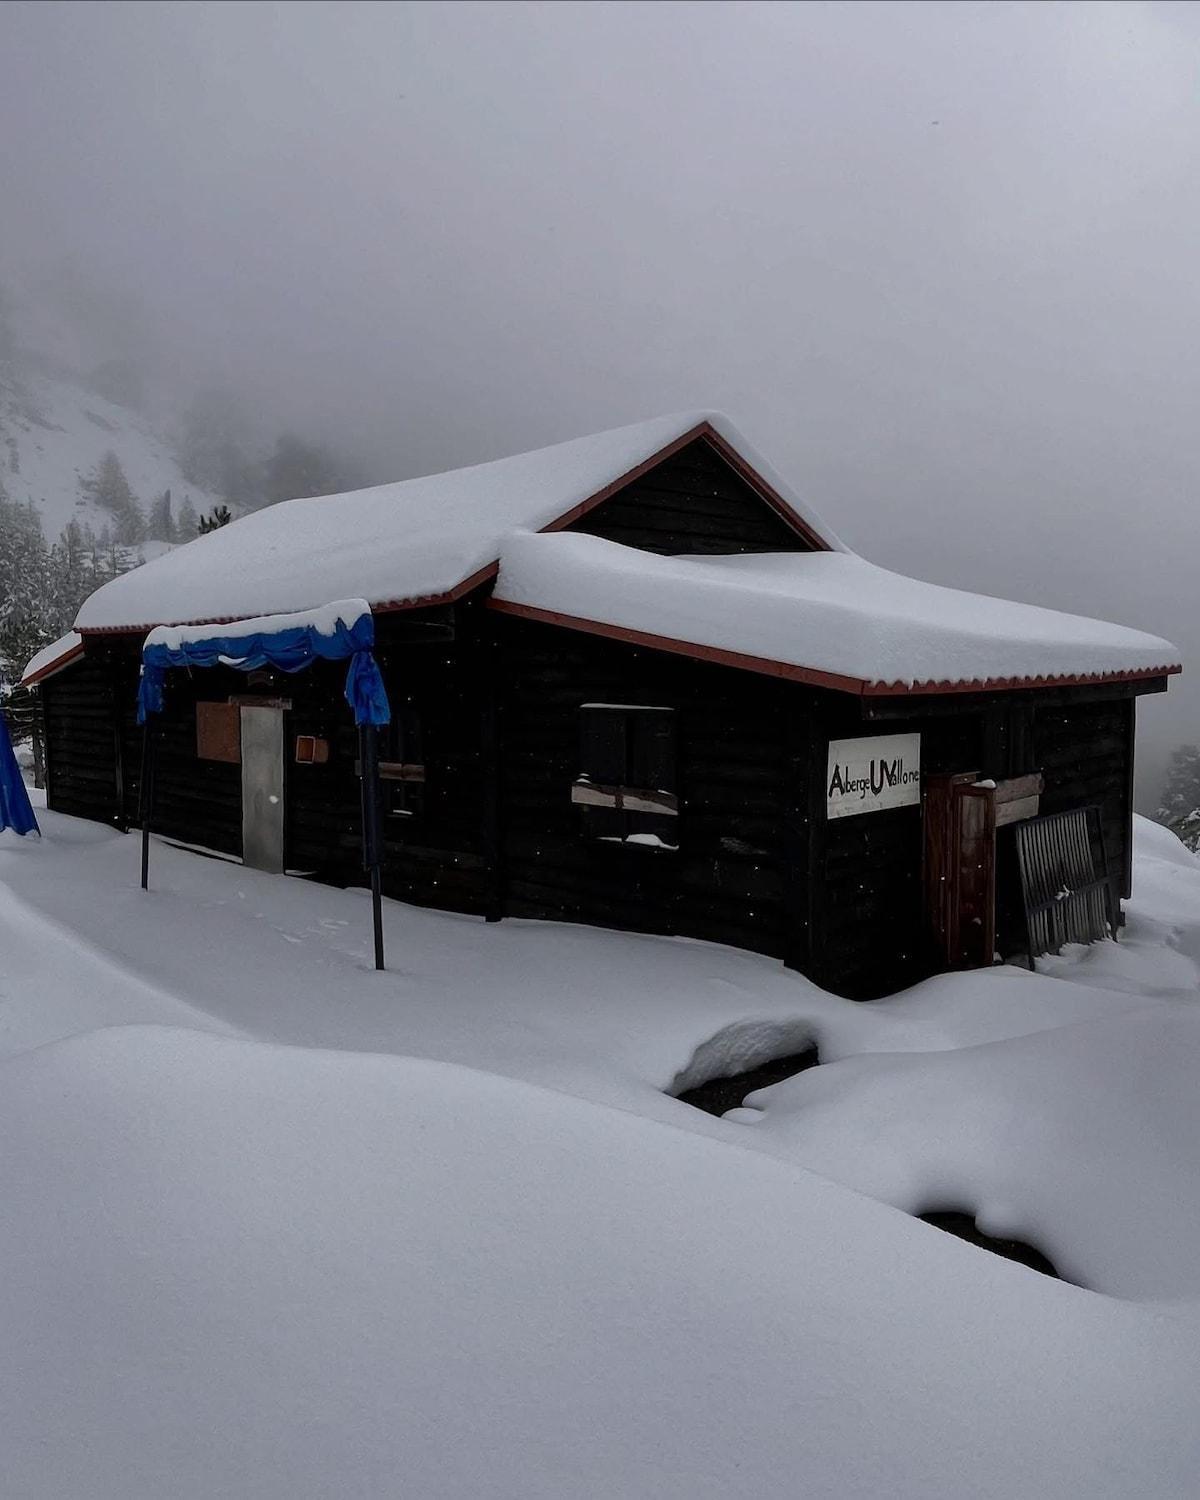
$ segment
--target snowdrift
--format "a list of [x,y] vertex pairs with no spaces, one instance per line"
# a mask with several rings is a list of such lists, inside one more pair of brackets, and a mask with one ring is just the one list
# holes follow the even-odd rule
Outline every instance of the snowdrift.
[[1046,1281],[788,1165],[550,1092],[447,1065],[301,1051],[162,1029],[123,1028],[81,1036],[5,1062],[0,1093],[1,1307],[9,1356],[0,1366],[5,1423],[0,1490],[25,1497],[420,1495],[430,1497],[720,1496],[803,1492],[833,1496],[1193,1494],[1192,1430],[1182,1417],[1199,1371],[1194,1324],[1167,1326],[1141,1310]]

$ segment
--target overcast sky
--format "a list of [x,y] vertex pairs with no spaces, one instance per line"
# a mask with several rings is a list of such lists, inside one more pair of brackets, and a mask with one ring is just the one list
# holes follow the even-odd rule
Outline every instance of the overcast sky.
[[[1200,9],[1178,4],[559,4],[9,4],[0,6],[0,270],[26,285],[65,266],[113,299],[117,341],[151,345],[167,381],[230,380],[267,425],[313,426],[383,479],[456,466],[670,410],[710,405],[728,412],[850,543],[877,561],[933,579],[1116,618],[1175,638],[1199,669],[1200,453]],[[1167,742],[1200,735],[1200,692],[1176,683],[1168,699],[1143,703],[1149,767]]]

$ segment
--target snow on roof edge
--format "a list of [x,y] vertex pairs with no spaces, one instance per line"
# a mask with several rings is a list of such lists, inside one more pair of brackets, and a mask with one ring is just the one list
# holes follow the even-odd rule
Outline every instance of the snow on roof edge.
[[71,630],[54,642],[44,647],[32,657],[25,667],[19,682],[20,686],[31,687],[62,670],[82,653],[84,646],[83,638],[76,630]]
[[1157,666],[1088,673],[1060,673],[1055,675],[944,679],[925,678],[883,681],[840,674],[696,642],[615,625],[607,622],[494,598],[488,604],[493,610],[588,633],[599,634],[676,654],[726,664],[741,670],[756,671],[866,698],[958,694],[1062,687],[1114,685],[1182,674],[1182,662]]
[[1157,636],[1077,615],[921,582],[886,570],[848,553],[762,554],[735,557],[657,556],[589,535],[514,533],[506,542],[492,607],[552,623],[864,696],[951,693],[1143,680],[1182,671],[1179,649]]

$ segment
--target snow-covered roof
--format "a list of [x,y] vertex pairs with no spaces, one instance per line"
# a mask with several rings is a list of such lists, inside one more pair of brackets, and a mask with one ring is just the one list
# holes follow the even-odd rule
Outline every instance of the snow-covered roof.
[[847,552],[660,557],[581,533],[515,534],[505,542],[493,603],[508,610],[793,678],[865,694],[1155,676],[1179,670],[1179,651],[1167,641],[1138,631],[1056,611],[944,588],[892,573]]
[[66,667],[83,653],[83,640],[79,633],[72,630],[37,653],[26,666],[20,684],[26,687],[33,686]]
[[293,500],[253,513],[104,585],[83,604],[75,624],[83,631],[138,629],[159,625],[222,621],[313,608],[332,598],[363,597],[374,607],[427,602],[453,596],[495,564],[504,536],[517,528],[538,530],[566,519],[683,441],[704,433],[726,447],[773,504],[826,546],[841,546],[821,521],[757,455],[729,420],[716,413],[692,412],[666,416],[476,466],[335,496]]

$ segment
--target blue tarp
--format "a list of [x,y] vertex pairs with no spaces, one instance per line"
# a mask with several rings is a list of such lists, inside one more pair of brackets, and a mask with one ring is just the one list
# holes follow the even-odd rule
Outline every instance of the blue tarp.
[[373,655],[374,623],[370,612],[362,612],[349,626],[341,617],[329,628],[311,623],[275,630],[239,630],[237,624],[214,628],[214,635],[187,641],[176,648],[151,640],[144,646],[142,675],[138,695],[138,722],[143,724],[149,714],[162,712],[165,673],[169,667],[204,667],[228,664],[247,671],[272,666],[293,674],[320,660],[350,659],[344,692],[357,724],[384,725],[390,721],[390,709],[381,674]]
[[39,830],[26,788],[17,763],[3,712],[0,712],[0,830],[11,828],[22,835]]

